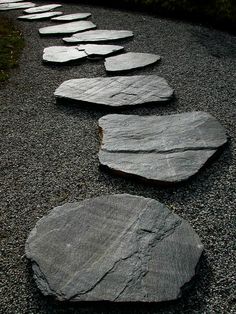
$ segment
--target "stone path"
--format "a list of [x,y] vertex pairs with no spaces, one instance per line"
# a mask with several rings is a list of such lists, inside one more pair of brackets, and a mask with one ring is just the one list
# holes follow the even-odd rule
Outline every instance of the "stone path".
[[35,7],[33,6],[37,5],[31,2],[18,2],[16,3],[5,3],[1,4],[0,2],[0,11],[4,11],[20,9]]
[[53,12],[49,12],[33,14],[30,14],[19,16],[18,19],[27,20],[38,20],[47,19],[51,18],[55,16],[61,15],[64,13],[59,11],[55,11]]
[[[97,300],[121,302],[139,301],[144,302],[157,302],[171,300],[181,297],[181,289],[193,276],[203,249],[200,239],[187,222],[169,210],[162,204],[155,200],[131,195],[108,195],[78,203],[68,204],[54,209],[38,222],[30,234],[26,243],[26,255],[32,262],[36,283],[44,295],[53,295],[57,300],[70,301],[93,301]],[[188,179],[199,171],[203,166],[227,140],[226,132],[217,120],[206,112],[187,112],[165,116],[150,115],[146,116],[125,114],[107,115],[99,119],[99,124],[102,140],[99,156],[100,163],[119,173],[130,174],[159,183],[176,183]],[[117,107],[163,103],[172,99],[174,92],[165,79],[155,75],[134,75],[128,76],[82,78],[65,81],[55,90],[56,99],[78,101],[84,106],[98,104],[110,107]],[[150,65],[160,60],[160,56],[149,53],[126,52],[122,54],[124,47],[112,45],[79,45],[77,46],[52,46],[44,49],[43,61],[62,64],[69,61],[83,59],[93,56],[103,57],[112,53],[120,54],[105,59],[105,68],[107,72],[129,71]],[[133,37],[133,31],[106,30],[84,31],[97,26],[88,20],[46,26],[38,30],[41,35],[75,34],[68,38],[63,38],[64,43],[103,42]],[[49,18],[62,12],[51,11],[62,5],[48,5],[25,10],[25,15],[18,19],[34,19]],[[63,15],[51,20],[65,22],[87,18],[91,13]],[[8,10],[18,8],[18,4],[9,3]],[[5,3],[0,9],[4,10]]]

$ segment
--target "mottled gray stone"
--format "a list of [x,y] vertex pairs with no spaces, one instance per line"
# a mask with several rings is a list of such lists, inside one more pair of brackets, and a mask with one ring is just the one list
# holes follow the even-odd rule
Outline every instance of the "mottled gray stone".
[[14,10],[19,9],[30,8],[35,6],[35,4],[31,2],[19,2],[15,3],[6,3],[0,4],[0,11]]
[[186,180],[198,172],[207,161],[214,154],[218,148],[227,142],[227,137],[224,129],[218,121],[208,113],[202,112],[189,112],[187,113],[177,114],[165,116],[151,116],[121,115],[115,114],[102,117],[99,121],[99,125],[102,136],[102,143],[99,154],[99,159],[101,164],[113,170],[130,175],[134,175],[149,180],[167,183],[174,183]]
[[129,76],[105,77],[74,79],[63,82],[55,92],[55,96],[58,98],[71,99],[83,102],[104,105],[113,107],[128,106],[140,105],[140,104],[161,102],[169,100],[173,94],[173,89],[169,87],[169,86],[165,79],[154,75],[146,76],[140,75],[142,76]]
[[48,215],[39,220],[27,239],[25,249],[27,258],[31,259],[34,277],[39,288],[44,295],[50,295],[61,301],[101,301],[128,302],[132,301],[155,302],[172,300],[181,296],[181,289],[195,274],[196,266],[202,253],[203,247],[199,238],[187,221],[174,214],[162,204],[156,200],[126,194],[122,195],[110,195],[87,200],[77,203],[69,203],[53,209]]
[[157,62],[159,59],[160,61],[160,56],[158,55],[147,53],[138,53],[128,52],[130,53],[126,53],[116,56],[110,57],[105,59],[105,65],[106,71],[111,72],[118,72],[136,69],[144,67]]
[[77,21],[75,22],[66,23],[52,26],[50,26],[44,27],[39,29],[39,33],[42,35],[64,34],[68,34],[77,32],[81,32],[85,30],[96,28],[96,25],[94,24],[90,21]]
[[39,20],[51,18],[51,17],[61,15],[64,13],[59,11],[55,11],[53,12],[49,12],[34,14],[23,15],[18,17],[18,19],[27,20]]
[[85,19],[91,16],[91,13],[75,13],[73,14],[69,14],[58,17],[52,18],[52,21],[59,21],[63,22],[64,21],[66,22],[78,20]]
[[53,47],[48,47],[44,49],[43,58],[44,61],[46,62],[61,63],[65,63],[70,61],[75,60],[83,59],[87,57],[87,55],[84,51],[80,51],[77,47],[55,46],[51,46]]
[[72,36],[67,38],[63,38],[64,41],[70,43],[74,43],[93,42],[103,42],[116,40],[128,38],[133,37],[133,32],[124,30],[93,30],[95,31],[91,31],[85,32],[81,34],[75,34]]
[[53,10],[57,8],[62,7],[62,5],[60,4],[47,4],[49,5],[37,6],[38,7],[28,9],[24,11],[24,12],[28,14],[32,14],[41,13]]

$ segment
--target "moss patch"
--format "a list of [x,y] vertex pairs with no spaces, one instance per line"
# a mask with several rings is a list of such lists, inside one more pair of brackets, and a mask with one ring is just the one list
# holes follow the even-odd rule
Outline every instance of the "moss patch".
[[8,79],[9,75],[9,70],[14,67],[18,65],[18,61],[21,51],[24,46],[24,40],[22,35],[20,31],[16,29],[10,19],[3,17],[1,17],[0,22],[0,82],[2,82]]

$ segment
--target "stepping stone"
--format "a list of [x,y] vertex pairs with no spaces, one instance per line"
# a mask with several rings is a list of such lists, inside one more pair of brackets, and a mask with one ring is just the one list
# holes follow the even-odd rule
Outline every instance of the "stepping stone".
[[55,46],[51,46],[53,47],[48,47],[44,49],[43,60],[43,61],[47,62],[60,63],[65,63],[73,60],[77,60],[87,58],[87,55],[84,50],[80,51],[79,48],[75,47]]
[[39,33],[42,35],[51,35],[68,34],[72,33],[81,32],[85,30],[96,28],[96,25],[89,21],[78,21],[76,22],[66,23],[57,25],[44,27],[39,29]]
[[78,20],[85,19],[91,16],[91,13],[77,13],[73,14],[63,15],[59,17],[52,18],[52,21],[59,21],[63,22],[64,21],[66,22]]
[[17,17],[19,18],[17,19],[28,20],[39,20],[51,18],[52,16],[56,16],[61,15],[64,13],[59,11],[53,11],[55,12],[50,12],[34,14],[30,14]]
[[131,106],[149,103],[163,102],[169,100],[173,94],[173,89],[170,88],[166,80],[158,76],[152,75],[148,76],[127,76],[87,78],[78,79],[74,79],[66,81],[59,86],[54,95],[59,99],[69,99],[79,101],[86,104],[90,103],[114,107],[127,106]]
[[34,8],[25,10],[24,12],[28,14],[32,14],[41,13],[53,10],[57,8],[62,7],[62,5],[60,4],[50,4],[48,5],[38,6]]
[[74,203],[68,203],[62,206],[54,208],[48,215],[39,220],[26,241],[25,250],[27,258],[31,260],[35,279],[38,287],[45,296],[51,296],[60,301],[102,301],[125,302],[158,302],[176,299],[180,297],[184,286],[195,274],[195,270],[203,250],[203,246],[198,236],[188,222],[173,213],[161,203],[153,199],[125,194],[121,195],[109,195]]
[[0,4],[0,11],[14,10],[19,9],[30,8],[35,6],[37,4],[35,4],[31,2],[18,2],[16,3],[8,3]]
[[116,40],[129,38],[133,36],[133,32],[124,30],[95,30],[93,31],[89,31],[82,34],[75,34],[71,37],[67,38],[63,38],[64,41],[70,43],[74,43],[93,42],[103,42]]
[[13,3],[22,2],[25,0],[0,0],[0,4]]
[[102,117],[99,121],[99,125],[102,136],[102,144],[99,154],[99,159],[101,164],[117,172],[161,183],[174,183],[186,180],[197,173],[204,165],[216,152],[218,148],[227,142],[225,130],[217,120],[209,114],[204,112],[189,112],[187,113],[177,114],[165,116],[149,116],[123,115],[113,114]]
[[78,46],[80,50],[84,50],[88,56],[106,56],[124,50],[124,47],[116,45],[104,45],[90,44],[86,44],[84,45],[80,45]]
[[105,67],[107,72],[118,72],[132,70],[142,68],[152,64],[155,63],[160,60],[160,56],[158,55],[147,53],[134,53],[130,52],[128,53],[123,54],[116,56],[110,57],[105,59]]

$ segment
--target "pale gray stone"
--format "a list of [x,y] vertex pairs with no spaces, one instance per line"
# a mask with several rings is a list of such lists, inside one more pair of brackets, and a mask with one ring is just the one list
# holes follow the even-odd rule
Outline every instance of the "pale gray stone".
[[151,116],[121,115],[115,114],[102,117],[99,121],[99,125],[102,136],[102,143],[99,154],[99,159],[101,164],[119,173],[123,173],[129,175],[134,175],[141,178],[162,183],[171,183],[180,182],[188,179],[199,171],[209,158],[213,156],[219,147],[223,145],[227,142],[227,137],[224,129],[218,121],[208,113],[202,112],[190,112],[186,113],[164,116]]
[[140,53],[128,52],[130,53],[126,53],[116,56],[110,57],[105,59],[105,67],[107,72],[118,72],[136,69],[140,68],[145,67],[154,63],[155,63],[160,60],[160,56],[158,55],[147,53]]
[[61,84],[54,94],[57,98],[64,99],[71,99],[86,103],[98,104],[112,107],[131,106],[149,103],[163,102],[169,100],[173,94],[173,89],[169,87],[169,86],[165,79],[155,75],[145,76],[141,75],[139,76],[127,76],[87,78],[69,80]]
[[43,61],[47,62],[60,63],[65,63],[70,61],[75,60],[83,59],[87,57],[87,53],[86,55],[85,51],[80,51],[77,47],[57,46],[51,46],[53,47],[48,47],[44,49],[43,57]]
[[55,11],[53,12],[49,12],[33,14],[30,14],[19,16],[18,19],[27,20],[37,20],[48,19],[54,16],[58,16],[63,14],[64,13],[59,11]]
[[14,10],[19,9],[30,8],[35,6],[37,4],[35,4],[31,2],[18,2],[16,3],[6,3],[0,4],[0,11]]
[[118,52],[122,51],[124,48],[124,47],[116,45],[105,45],[89,44],[85,44],[87,45],[82,45],[76,46],[80,49],[79,50],[85,51],[88,56],[105,56]]
[[42,35],[70,34],[77,32],[81,32],[85,30],[97,28],[95,27],[97,26],[90,21],[77,21],[75,22],[66,23],[52,26],[50,26],[44,27],[39,29],[39,33]]
[[32,14],[41,13],[53,10],[57,8],[62,7],[62,5],[60,4],[47,4],[49,5],[37,6],[38,7],[28,9],[24,11],[24,12],[28,14]]
[[172,300],[181,297],[181,289],[195,274],[195,270],[203,250],[203,246],[198,236],[186,220],[182,219],[156,200],[124,194],[122,195],[109,195],[74,203],[69,203],[53,209],[48,215],[39,220],[27,239],[25,249],[27,258],[31,260],[35,279],[38,287],[45,296],[49,295],[61,301],[73,301],[156,302]]
[[74,43],[93,42],[103,42],[129,38],[133,36],[133,32],[124,30],[93,30],[95,31],[91,31],[85,32],[81,34],[75,34],[72,36],[67,38],[63,38],[64,41],[70,43]]
[[63,15],[59,17],[52,18],[52,21],[59,21],[63,22],[64,21],[66,22],[78,20],[85,19],[91,16],[91,13],[73,13],[75,14],[71,14]]
[[13,3],[22,2],[25,0],[0,0],[0,4]]

